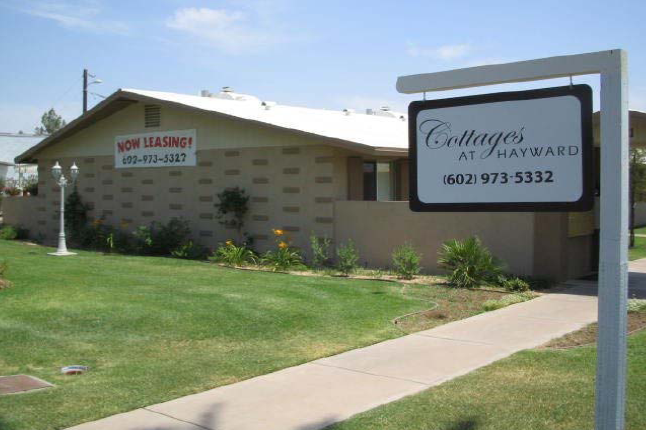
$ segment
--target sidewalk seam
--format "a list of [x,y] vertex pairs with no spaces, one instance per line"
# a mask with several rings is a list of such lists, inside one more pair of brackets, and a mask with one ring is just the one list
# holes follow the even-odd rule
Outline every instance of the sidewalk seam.
[[347,371],[366,375],[371,376],[383,378],[396,380],[400,381],[413,383],[429,387],[433,386],[435,384],[435,380],[430,383],[427,383],[419,381],[391,376],[376,374],[368,372],[352,369],[340,366],[331,365],[329,364],[325,364],[318,362],[311,362],[308,364],[312,364]]
[[147,408],[149,407],[143,407],[142,409],[152,413],[158,414],[167,417],[171,419],[189,424],[205,430],[215,430],[211,428],[203,426],[199,424],[189,421],[178,418],[165,413],[149,409]]
[[411,335],[442,340],[457,342],[461,342],[471,344],[486,346],[499,347],[503,349],[508,349],[506,348],[492,343],[476,341],[463,339],[452,338],[433,335],[418,333],[412,333]]

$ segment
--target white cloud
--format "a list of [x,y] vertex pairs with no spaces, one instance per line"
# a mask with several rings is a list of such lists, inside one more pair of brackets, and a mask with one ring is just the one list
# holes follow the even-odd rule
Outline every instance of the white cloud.
[[51,20],[66,28],[74,29],[98,33],[107,33],[126,34],[130,31],[128,25],[121,21],[103,19],[103,6],[96,0],[79,0],[74,2],[50,1],[25,1],[21,2],[17,9],[25,13],[42,18]]
[[262,49],[277,44],[282,39],[265,19],[259,19],[253,14],[237,10],[214,9],[204,8],[190,8],[177,9],[173,16],[166,21],[168,27],[185,33],[200,41],[229,54],[239,54],[253,52],[257,52]]
[[428,57],[436,60],[449,61],[454,61],[463,58],[472,52],[472,46],[469,44],[460,44],[446,45],[430,48],[424,47],[420,47],[412,43],[408,43],[407,53],[413,57]]

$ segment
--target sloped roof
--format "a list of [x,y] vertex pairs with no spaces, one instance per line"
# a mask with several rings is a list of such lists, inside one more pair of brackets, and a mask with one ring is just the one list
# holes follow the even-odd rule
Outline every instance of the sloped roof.
[[338,142],[376,151],[406,152],[408,147],[407,115],[390,112],[380,112],[376,115],[361,114],[338,111],[287,106],[261,101],[252,97],[245,100],[234,100],[212,97],[132,89],[120,89],[82,116],[73,121],[35,147],[17,157],[16,160],[33,160],[38,151],[47,146],[52,145],[103,118],[137,101],[149,103],[165,104],[193,109],[204,112],[211,112],[217,115],[241,119],[296,132],[324,137]]
[[4,133],[0,133],[0,164],[7,165],[13,165],[15,158],[43,140],[44,136],[28,134]]

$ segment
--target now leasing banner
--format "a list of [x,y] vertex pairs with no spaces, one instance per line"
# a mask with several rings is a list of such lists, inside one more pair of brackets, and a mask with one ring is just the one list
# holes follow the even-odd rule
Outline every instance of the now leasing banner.
[[409,106],[409,152],[411,163],[410,207],[415,211],[586,211],[591,209],[593,201],[592,134],[592,90],[587,84],[564,87],[415,102]]
[[115,136],[115,168],[148,167],[189,166],[196,166],[196,129],[184,130],[154,132],[121,136]]

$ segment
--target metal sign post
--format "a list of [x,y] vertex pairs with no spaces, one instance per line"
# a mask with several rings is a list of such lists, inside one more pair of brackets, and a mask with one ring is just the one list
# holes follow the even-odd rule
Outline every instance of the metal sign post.
[[555,57],[511,63],[476,67],[441,72],[398,77],[397,90],[402,93],[410,94],[466,88],[507,83],[522,82],[583,75],[599,74],[601,83],[601,202],[600,251],[598,303],[599,323],[596,392],[596,430],[623,430],[625,417],[626,363],[626,333],[628,285],[627,258],[628,238],[628,110],[627,73],[627,53],[621,50],[612,50],[592,53]]

